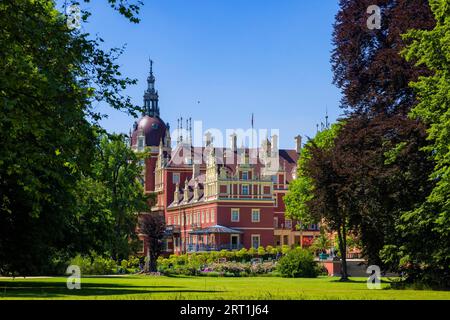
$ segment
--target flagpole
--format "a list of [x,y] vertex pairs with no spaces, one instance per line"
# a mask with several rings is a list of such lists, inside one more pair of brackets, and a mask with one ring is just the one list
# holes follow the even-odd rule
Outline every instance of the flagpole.
[[254,114],[252,113],[251,123],[252,127],[252,136],[251,147],[253,147],[254,139]]

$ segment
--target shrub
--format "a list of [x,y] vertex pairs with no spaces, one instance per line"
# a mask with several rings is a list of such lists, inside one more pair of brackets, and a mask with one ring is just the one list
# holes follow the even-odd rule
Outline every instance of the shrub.
[[112,274],[116,273],[117,269],[117,265],[115,261],[109,258],[105,258],[94,254],[92,257],[78,255],[70,261],[70,265],[76,265],[80,267],[81,274],[88,275],[103,275]]
[[236,252],[236,256],[239,260],[243,261],[247,261],[249,258],[249,254],[247,249],[244,248],[240,249],[240,250]]
[[251,247],[248,251],[248,253],[250,256],[251,257],[255,256],[257,253],[257,249],[256,249],[252,247],[252,249]]
[[251,273],[250,264],[246,263],[230,262],[226,262],[222,263],[214,263],[208,266],[208,270],[218,272],[223,275],[228,273],[228,275],[232,274],[235,276],[240,276],[242,272],[243,274],[244,272]]
[[328,276],[328,271],[326,267],[321,263],[317,263],[316,266],[317,274],[321,276]]
[[[269,261],[252,265],[249,261],[259,253],[260,257],[263,253],[267,256],[266,250],[260,248],[259,250],[253,249],[250,250],[242,249],[238,251],[226,251],[202,253],[195,253],[187,255],[181,255],[179,256],[173,255],[168,258],[159,257],[158,262],[158,271],[167,275],[208,275],[209,272],[216,272],[223,276],[227,273],[236,276],[260,275],[269,273],[275,270],[275,262]],[[219,260],[226,258],[225,262]],[[273,248],[271,250],[277,250]]]
[[201,274],[208,277],[218,277],[222,275],[218,272],[213,271],[209,271],[207,272],[202,272]]
[[276,268],[276,263],[272,262],[264,262],[262,263],[258,263],[251,265],[251,271],[253,275],[262,275],[267,274],[273,272]]
[[312,254],[307,250],[298,248],[289,251],[279,260],[277,269],[283,277],[289,277],[294,278],[301,277],[312,278],[317,277],[318,272],[317,267]]
[[281,249],[282,254],[284,255],[288,253],[291,249],[288,245],[283,245]]
[[277,254],[277,249],[270,245],[268,245],[265,250],[266,250],[267,254],[274,256]]
[[116,272],[117,266],[116,262],[113,260],[109,258],[105,258],[98,256],[94,256],[91,266],[91,274],[96,275],[102,275],[113,274]]
[[258,256],[262,257],[266,255],[266,251],[265,251],[264,247],[260,246],[257,250],[257,252]]
[[82,275],[85,274],[91,274],[91,262],[90,258],[85,256],[78,255],[71,259],[69,264],[72,265],[78,266],[80,269]]
[[128,260],[128,264],[127,268],[133,268],[138,269],[141,263],[141,259],[140,258],[135,256],[130,256]]

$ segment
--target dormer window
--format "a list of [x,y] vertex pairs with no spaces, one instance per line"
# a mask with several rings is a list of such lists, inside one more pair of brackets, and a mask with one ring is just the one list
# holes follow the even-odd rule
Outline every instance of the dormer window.
[[249,175],[248,171],[243,171],[242,174],[242,180],[248,180]]
[[145,141],[145,137],[143,136],[139,136],[138,139],[138,151],[143,151],[144,149]]

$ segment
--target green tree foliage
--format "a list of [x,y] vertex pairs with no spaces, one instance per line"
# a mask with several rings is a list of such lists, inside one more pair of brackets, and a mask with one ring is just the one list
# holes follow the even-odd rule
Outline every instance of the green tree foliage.
[[[304,181],[299,183],[295,182],[290,187],[288,195],[285,197],[286,201],[286,208],[288,215],[302,221],[319,221],[325,224],[329,230],[337,233],[339,240],[339,248],[342,253],[342,275],[341,279],[344,281],[348,279],[346,257],[347,248],[346,239],[347,234],[354,228],[352,216],[355,214],[354,208],[349,198],[345,188],[348,177],[346,172],[342,170],[346,160],[339,155],[335,155],[334,145],[341,129],[346,124],[340,123],[331,126],[330,128],[318,133],[316,137],[308,142],[303,149],[299,161],[298,176],[297,180]],[[306,187],[299,188],[303,183]]]
[[141,162],[145,158],[145,153],[136,153],[130,149],[127,139],[121,135],[101,135],[99,141],[92,166],[91,174],[82,178],[79,182],[77,190],[76,220],[74,224],[74,230],[73,239],[77,239],[74,249],[79,253],[88,253],[89,247],[99,253],[109,254],[116,261],[127,258],[133,251],[136,238],[137,213],[147,211],[151,197],[145,195],[143,187],[139,180],[143,169]]
[[[337,169],[343,179],[340,189],[346,196],[348,204],[352,206],[352,224],[363,245],[363,251],[370,264],[382,265],[379,252],[395,233],[394,226],[401,213],[415,208],[424,200],[432,186],[426,178],[432,169],[432,164],[420,149],[428,143],[425,139],[425,128],[419,121],[408,119],[407,115],[416,102],[416,98],[408,83],[415,80],[420,76],[429,74],[429,70],[424,66],[418,67],[402,58],[400,53],[406,44],[401,35],[412,28],[432,29],[435,23],[427,0],[386,0],[374,2],[368,0],[340,0],[340,12],[336,16],[333,36],[334,48],[332,56],[332,62],[334,73],[334,82],[343,92],[342,105],[347,114],[346,123],[336,140],[334,149],[335,159],[340,159]],[[370,30],[367,25],[370,14],[367,13],[367,8],[375,3],[381,10],[381,29]]]
[[314,260],[312,253],[305,249],[298,248],[290,250],[285,256],[280,259],[277,265],[277,269],[283,277],[294,278],[313,278],[317,277],[318,273],[317,266]]
[[312,250],[316,252],[317,253],[323,253],[325,252],[332,247],[332,242],[328,234],[324,228],[325,227],[321,227],[320,231],[320,235],[314,239],[314,241],[310,248]]
[[314,182],[307,172],[307,164],[311,161],[312,157],[310,148],[313,144],[319,148],[328,149],[332,147],[335,138],[342,124],[338,123],[339,124],[333,124],[329,129],[318,132],[316,136],[308,141],[302,149],[298,163],[297,178],[292,181],[289,186],[289,191],[284,198],[284,202],[286,206],[286,214],[289,218],[301,221],[304,225],[320,222],[311,216],[307,203],[313,198],[313,188]]
[[425,66],[432,71],[432,76],[422,77],[411,85],[417,92],[419,103],[411,112],[411,118],[419,117],[429,126],[428,137],[432,144],[425,149],[435,161],[436,165],[430,179],[435,182],[435,186],[427,199],[419,208],[404,213],[397,224],[398,238],[395,243],[386,247],[384,251],[384,256],[387,261],[394,264],[398,270],[403,271],[408,281],[419,281],[438,286],[450,287],[450,0],[430,0],[430,5],[437,23],[436,27],[432,30],[413,30],[406,34],[405,39],[410,45],[405,51],[407,60],[415,63],[419,66]]
[[336,170],[342,178],[339,188],[352,208],[352,219],[351,223],[356,234],[361,241],[363,254],[368,258],[370,264],[383,265],[380,256],[380,251],[386,243],[390,243],[395,237],[395,224],[402,212],[416,208],[422,203],[432,188],[432,184],[427,179],[433,167],[433,163],[427,159],[427,154],[420,149],[427,144],[425,128],[420,122],[407,119],[401,115],[380,115],[375,117],[359,116],[353,116],[347,120],[346,124],[341,130],[333,148],[333,152],[337,165]]
[[[98,121],[102,117],[92,106],[93,102],[104,101],[113,107],[135,114],[138,109],[120,91],[136,81],[122,76],[115,61],[122,49],[105,51],[100,48],[101,39],[90,39],[89,35],[76,30],[68,30],[65,16],[55,9],[55,3],[50,0],[5,0],[0,3],[0,196],[0,274],[15,272],[31,274],[46,272],[45,268],[55,255],[61,255],[71,243],[69,236],[73,218],[73,209],[77,201],[74,195],[82,174],[89,172],[95,151],[96,140],[91,123]],[[124,1],[109,0],[110,4],[114,5],[124,15],[130,18],[137,8],[128,6]],[[87,12],[83,12],[83,22],[90,16]]]

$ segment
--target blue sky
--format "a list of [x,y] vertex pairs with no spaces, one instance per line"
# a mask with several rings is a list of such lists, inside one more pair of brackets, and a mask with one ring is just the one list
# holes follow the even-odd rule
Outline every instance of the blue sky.
[[[280,129],[280,148],[294,148],[294,135],[313,136],[316,131],[316,124],[324,120],[326,107],[332,122],[343,112],[339,108],[340,92],[332,83],[332,75],[330,61],[332,25],[338,8],[337,0],[308,1],[298,0],[146,0],[140,14],[142,22],[134,25],[109,8],[105,1],[96,1],[84,5],[94,13],[82,30],[101,35],[108,47],[126,45],[126,49],[119,62],[125,75],[138,79],[139,84],[126,90],[136,104],[142,104],[142,96],[145,89],[149,66],[148,60],[149,56],[154,60],[154,70],[160,97],[161,117],[176,129],[176,118],[181,116],[203,121],[204,128],[233,129],[231,128],[250,128],[251,114],[255,113],[255,128]],[[98,109],[110,116],[101,123],[108,131],[128,133],[134,121],[132,117],[98,104]]]

